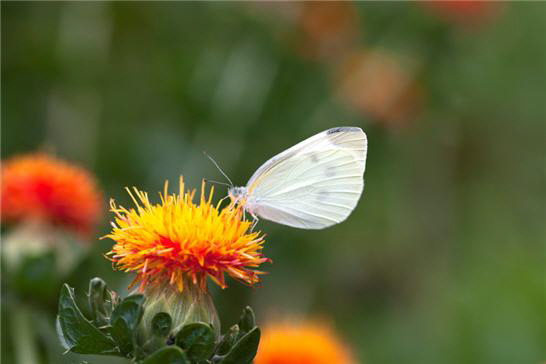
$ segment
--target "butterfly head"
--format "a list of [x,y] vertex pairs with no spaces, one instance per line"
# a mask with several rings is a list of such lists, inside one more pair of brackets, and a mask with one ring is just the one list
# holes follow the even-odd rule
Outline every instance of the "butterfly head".
[[247,194],[247,188],[245,187],[232,187],[228,189],[228,194],[231,200],[236,203],[241,203],[246,200]]

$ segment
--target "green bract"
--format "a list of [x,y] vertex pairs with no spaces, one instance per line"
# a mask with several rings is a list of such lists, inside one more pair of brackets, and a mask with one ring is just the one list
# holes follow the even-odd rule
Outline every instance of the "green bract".
[[232,326],[225,335],[218,337],[210,323],[198,322],[187,323],[180,327],[174,327],[172,317],[166,312],[158,312],[153,314],[150,327],[141,325],[142,318],[146,315],[145,297],[139,294],[131,295],[122,300],[113,292],[109,290],[102,279],[96,277],[90,281],[88,296],[89,310],[93,316],[89,319],[84,316],[76,303],[73,289],[66,284],[62,288],[59,300],[59,310],[57,320],[57,327],[60,340],[67,351],[83,354],[110,355],[125,357],[135,364],[250,364],[255,357],[260,339],[260,330],[256,325],[253,311],[249,307],[245,308],[238,324]]

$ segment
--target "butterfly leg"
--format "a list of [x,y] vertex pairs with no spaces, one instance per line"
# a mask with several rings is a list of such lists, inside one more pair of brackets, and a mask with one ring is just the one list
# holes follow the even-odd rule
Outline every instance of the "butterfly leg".
[[252,232],[259,221],[259,219],[254,213],[250,212],[251,215],[253,219],[253,223],[251,229]]

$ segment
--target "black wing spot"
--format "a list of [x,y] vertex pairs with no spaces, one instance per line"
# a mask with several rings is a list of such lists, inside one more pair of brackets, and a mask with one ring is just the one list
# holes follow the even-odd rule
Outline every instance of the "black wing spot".
[[317,163],[318,162],[318,158],[316,153],[312,153],[310,156],[311,160],[313,163]]
[[341,132],[356,132],[361,131],[361,129],[357,127],[335,127],[337,128],[333,128],[329,129],[326,131],[327,135],[333,134]]
[[336,168],[332,166],[330,166],[325,169],[325,176],[328,177],[332,177],[336,175],[337,173]]
[[330,193],[329,191],[325,190],[320,190],[317,195],[317,199],[319,202],[323,202],[324,201],[329,197]]

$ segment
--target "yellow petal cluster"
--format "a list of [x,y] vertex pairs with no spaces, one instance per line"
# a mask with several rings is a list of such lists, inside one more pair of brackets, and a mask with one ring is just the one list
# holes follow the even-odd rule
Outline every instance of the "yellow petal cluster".
[[131,286],[138,285],[143,289],[149,286],[163,286],[166,282],[180,292],[184,291],[184,282],[190,282],[206,290],[206,278],[209,277],[221,287],[226,288],[225,273],[236,279],[252,285],[259,283],[262,272],[255,269],[270,259],[264,257],[262,253],[264,238],[260,232],[252,232],[252,222],[245,219],[242,207],[232,204],[220,210],[220,202],[215,205],[211,204],[214,187],[206,198],[206,186],[203,180],[199,204],[193,202],[195,191],[185,191],[183,180],[181,176],[179,194],[168,195],[168,182],[160,195],[161,203],[153,204],[149,201],[148,194],[134,188],[132,192],[127,188],[136,208],[127,209],[117,205],[111,200],[111,211],[115,213],[112,232],[105,236],[115,241],[113,248],[107,255],[116,269],[136,273],[136,277]]

